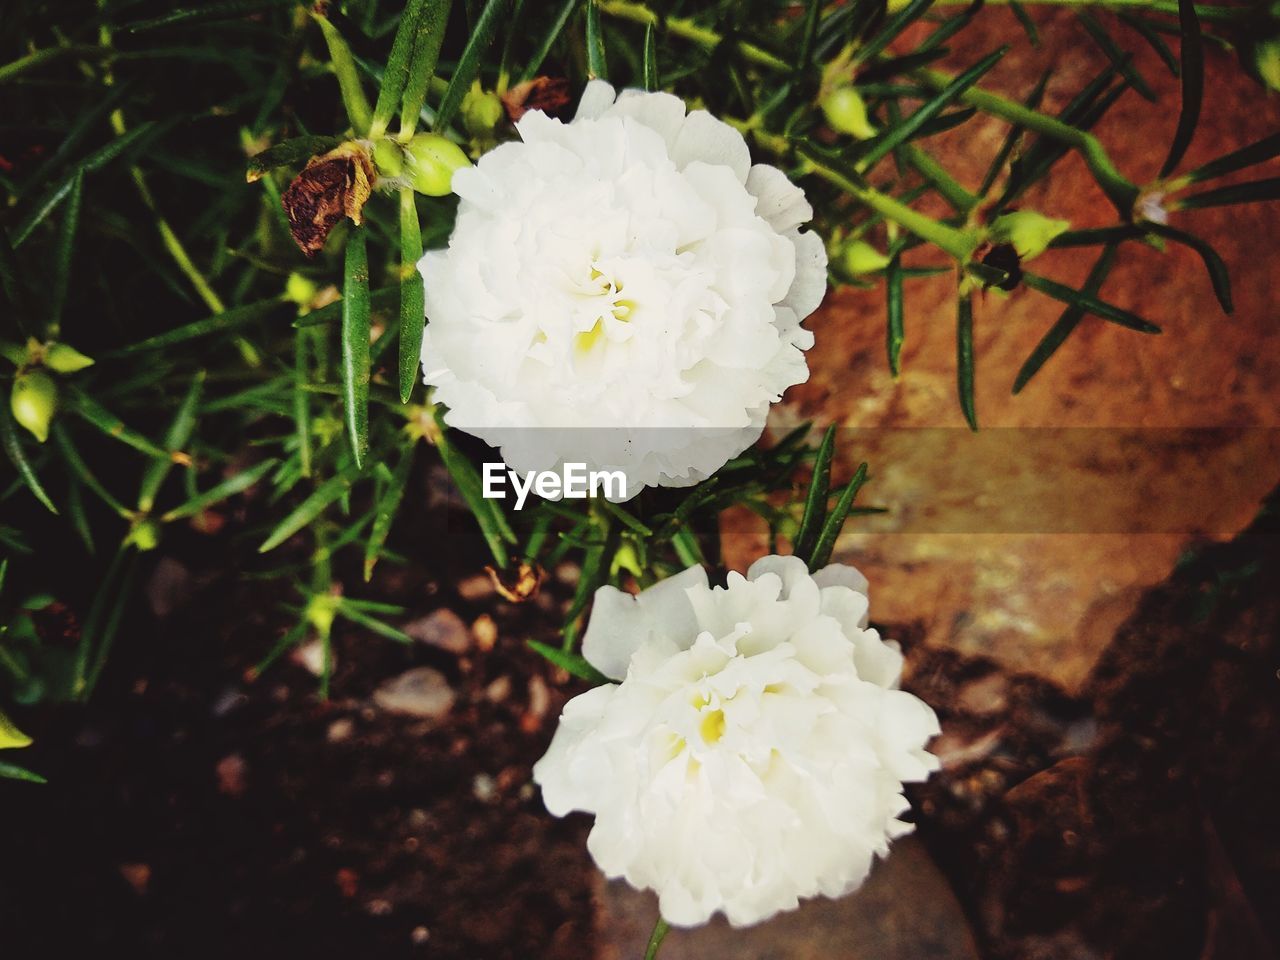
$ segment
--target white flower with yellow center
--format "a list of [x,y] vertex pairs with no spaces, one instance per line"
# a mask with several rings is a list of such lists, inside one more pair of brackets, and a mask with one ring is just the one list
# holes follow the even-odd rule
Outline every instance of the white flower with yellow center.
[[662,917],[675,925],[699,925],[721,910],[735,926],[757,923],[814,895],[841,896],[862,884],[876,855],[886,855],[890,840],[912,829],[898,817],[907,809],[902,783],[924,780],[939,764],[924,746],[939,729],[933,710],[913,695],[896,689],[903,661],[897,647],[867,627],[866,581],[854,568],[833,564],[810,576],[803,560],[771,555],[756,562],[745,577],[731,572],[726,588],[710,588],[703,567],[693,567],[633,597],[608,586],[598,591],[582,651],[589,662],[613,680],[569,701],[548,752],[533,769],[549,811],[560,816],[576,809],[596,815],[588,849],[606,874],[658,892]]
[[501,448],[508,465],[520,471],[558,469],[568,462],[626,473],[629,495],[648,485],[688,485],[704,479],[759,438],[768,409],[787,387],[808,379],[804,353],[814,339],[799,323],[817,307],[826,290],[826,254],[819,236],[799,229],[813,214],[802,193],[775,167],[751,163],[746,143],[735,129],[667,94],[623,91],[593,80],[570,124],[531,110],[516,124],[521,140],[501,145],[453,176],[452,186],[462,200],[448,248],[422,258],[428,322],[422,352],[424,380],[448,409],[446,422]]

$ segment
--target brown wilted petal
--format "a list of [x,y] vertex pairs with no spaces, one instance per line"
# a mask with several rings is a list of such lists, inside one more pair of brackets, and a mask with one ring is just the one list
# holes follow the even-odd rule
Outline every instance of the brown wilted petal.
[[570,102],[569,81],[565,78],[540,76],[511,87],[501,98],[508,117],[513,122],[517,122],[528,110],[540,110],[551,115]]
[[540,566],[526,562],[521,562],[514,573],[500,572],[491,566],[485,568],[497,592],[508,601],[515,603],[523,603],[535,596],[545,576],[545,572]]
[[325,154],[312,158],[284,192],[282,202],[294,240],[307,257],[312,257],[322,249],[331,230],[344,215],[358,225],[362,222],[362,209],[370,194],[374,172],[369,156],[358,144],[346,143]]

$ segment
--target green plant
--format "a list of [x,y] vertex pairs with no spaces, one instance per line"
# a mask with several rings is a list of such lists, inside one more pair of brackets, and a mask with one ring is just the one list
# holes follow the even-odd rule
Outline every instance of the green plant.
[[[804,184],[831,246],[836,280],[887,285],[886,361],[896,375],[907,327],[902,289],[913,278],[947,271],[956,277],[957,398],[974,429],[972,307],[975,290],[1021,286],[1063,302],[1065,311],[1021,369],[1017,393],[1089,315],[1149,335],[1156,325],[1097,297],[1121,243],[1184,244],[1200,254],[1224,310],[1232,309],[1226,265],[1204,241],[1166,221],[1177,210],[1275,199],[1280,180],[1201,188],[1280,154],[1280,134],[1191,170],[1178,172],[1203,104],[1203,47],[1277,32],[1270,10],[1158,0],[1070,2],[1111,63],[1056,116],[1038,110],[1048,76],[1017,100],[983,86],[1003,48],[952,75],[936,68],[949,40],[983,13],[950,0],[632,2],[597,0],[295,4],[286,0],[232,0],[175,8],[139,0],[101,0],[88,15],[33,0],[15,0],[7,6],[2,83],[17,149],[0,168],[8,209],[0,236],[6,390],[16,399],[0,416],[0,437],[15,473],[0,489],[4,542],[9,553],[99,556],[96,591],[68,589],[67,601],[86,613],[65,696],[89,696],[118,632],[139,559],[182,524],[210,530],[237,499],[253,493],[251,573],[293,585],[292,626],[264,656],[259,669],[312,634],[327,642],[335,616],[398,642],[397,608],[331,593],[335,555],[357,553],[367,581],[379,562],[397,561],[391,535],[416,456],[438,456],[472,512],[499,576],[513,582],[522,567],[576,558],[583,569],[559,647],[535,646],[565,668],[584,673],[574,642],[595,586],[630,577],[642,585],[692,562],[718,562],[717,516],[737,504],[764,517],[772,539],[827,554],[865,473],[850,481],[825,527],[833,437],[813,449],[803,431],[741,455],[710,480],[686,491],[653,491],[630,503],[546,503],[515,516],[483,497],[468,443],[448,430],[417,382],[424,294],[414,266],[423,251],[446,243],[456,198],[438,195],[450,169],[513,133],[506,114],[540,77],[566,78],[574,96],[586,77],[675,92],[726,119]],[[1178,129],[1159,176],[1147,184],[1129,180],[1090,130],[1122,94],[1149,89],[1122,49],[1133,41],[1152,44],[1183,85]],[[1074,150],[1116,209],[1114,225],[1070,230],[1016,204]],[[1010,127],[981,184],[965,187],[929,152],[928,137],[983,113]],[[1096,248],[1094,271],[1079,290],[1026,268],[1044,247]],[[1268,47],[1249,41],[1250,68],[1269,78]],[[936,219],[914,206],[926,194],[938,195],[952,212]],[[903,254],[920,246],[936,254],[931,266],[904,266]],[[10,654],[25,640],[11,629],[0,643]],[[806,503],[796,486],[810,468],[814,476]],[[1010,4],[1037,42],[1026,5]],[[24,681],[7,662],[12,692]]]

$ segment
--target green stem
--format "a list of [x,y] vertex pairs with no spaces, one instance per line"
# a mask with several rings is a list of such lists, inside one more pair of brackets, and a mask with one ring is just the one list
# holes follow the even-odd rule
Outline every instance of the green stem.
[[[1106,151],[1094,136],[1016,102],[974,86],[966,90],[958,99],[965,104],[1070,145],[1079,150],[1092,173],[1123,216],[1130,217],[1139,189],[1117,170]],[[621,0],[602,0],[598,6],[603,13],[644,25],[652,24],[709,50],[719,45],[724,38],[714,31],[681,18],[662,18],[643,4]],[[777,71],[791,71],[792,65],[751,43],[738,42],[737,51],[747,60]],[[1137,7],[1176,12],[1177,4],[1168,0],[1100,0],[1099,6]],[[939,71],[919,70],[912,75],[935,90],[945,89],[955,78]],[[1224,19],[1220,11],[1231,11],[1235,8],[1205,7],[1204,19]],[[1087,0],[1040,0],[1044,2],[1078,6],[1086,5]],[[943,0],[947,2],[969,2],[969,0]]]
[[[1179,9],[1177,0],[1016,0],[1024,6],[1036,5],[1078,8],[1095,7],[1116,10],[1139,10],[1177,16]],[[1248,8],[1216,5],[1197,5],[1195,11],[1201,20],[1221,22],[1229,22],[1242,16]],[[969,6],[973,0],[934,0],[934,6]],[[988,6],[1010,5],[1014,0],[985,0]]]
[[[1067,144],[1079,151],[1096,180],[1124,217],[1129,217],[1140,189],[1118,171],[1101,143],[1090,133],[1078,129],[1055,118],[1029,108],[1018,102],[976,87],[971,87],[960,96],[961,102],[1011,123]],[[928,69],[917,71],[914,76],[936,91],[944,90],[955,78],[943,72]]]
[[[968,261],[981,241],[978,233],[949,226],[910,207],[906,204],[869,186],[859,184],[832,168],[811,157],[805,157],[803,162],[808,171],[828,181],[881,215],[943,250],[962,262]],[[759,145],[778,155],[784,155],[792,150],[790,143],[782,136],[751,128],[749,124],[728,119],[729,123],[745,133],[750,133]]]
[[[600,12],[604,14],[643,25],[652,25],[657,29],[694,43],[709,52],[722,42],[723,37],[713,30],[699,26],[691,20],[675,17],[665,19],[641,3],[629,2],[625,0],[600,0],[597,5]],[[741,41],[736,44],[739,53],[749,61],[778,71],[789,71],[793,68],[790,63],[749,42]]]
[[646,948],[644,960],[655,960],[658,954],[659,949],[669,930],[669,926],[663,918],[659,917],[654,927]]

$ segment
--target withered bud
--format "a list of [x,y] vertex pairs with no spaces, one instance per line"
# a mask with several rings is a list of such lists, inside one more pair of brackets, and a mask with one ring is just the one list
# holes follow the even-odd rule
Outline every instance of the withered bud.
[[514,571],[499,571],[490,565],[485,568],[497,592],[505,599],[514,603],[526,602],[535,596],[546,575],[544,570],[536,564],[522,561]]
[[358,226],[362,221],[362,209],[370,194],[374,173],[372,163],[366,150],[359,143],[347,142],[326,153],[312,158],[284,192],[282,202],[294,240],[307,257],[312,257],[322,249],[330,232],[343,216],[347,216]]
[[570,102],[570,88],[568,78],[540,76],[511,87],[501,98],[507,115],[512,122],[517,122],[528,110],[539,110],[551,115]]

